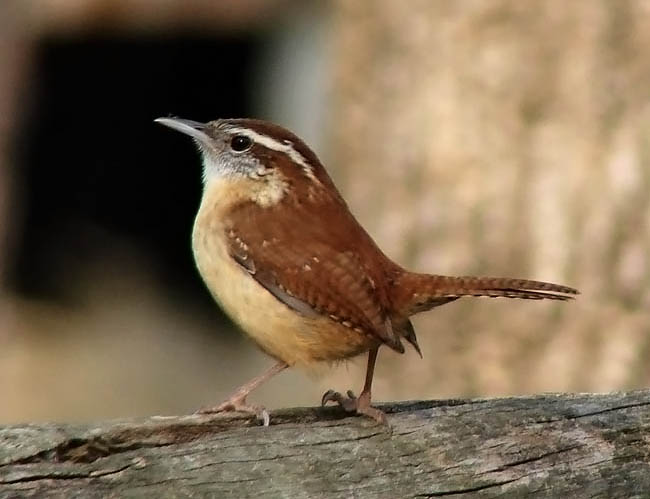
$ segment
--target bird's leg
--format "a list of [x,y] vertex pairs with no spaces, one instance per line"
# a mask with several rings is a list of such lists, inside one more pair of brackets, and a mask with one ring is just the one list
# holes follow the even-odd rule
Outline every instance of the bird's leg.
[[279,361],[266,371],[243,385],[234,392],[223,402],[215,407],[203,408],[197,411],[198,414],[205,414],[235,411],[249,413],[257,415],[263,422],[265,427],[269,425],[269,417],[268,413],[264,407],[246,403],[246,397],[255,389],[275,375],[287,368],[288,364],[282,361]]
[[375,365],[379,347],[375,347],[369,351],[367,368],[365,381],[363,389],[359,397],[356,397],[352,391],[348,391],[346,396],[332,390],[328,390],[323,396],[322,401],[323,406],[330,401],[337,403],[346,411],[365,415],[382,424],[387,424],[386,415],[378,409],[371,406],[371,388]]
[[386,416],[382,411],[371,406],[371,388],[374,372],[375,365],[379,346],[369,351],[369,353],[366,376],[362,392],[357,400],[357,413],[366,415],[374,419],[379,423],[383,424],[387,424]]

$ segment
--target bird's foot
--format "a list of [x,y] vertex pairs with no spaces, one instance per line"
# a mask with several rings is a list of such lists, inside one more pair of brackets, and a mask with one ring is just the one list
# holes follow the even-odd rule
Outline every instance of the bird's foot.
[[200,408],[195,414],[210,414],[226,412],[241,412],[255,415],[258,419],[262,421],[264,426],[269,426],[270,421],[269,412],[262,406],[254,405],[246,403],[246,395],[235,393],[230,397],[219,405],[212,407]]
[[370,393],[365,391],[357,398],[352,391],[348,390],[345,396],[338,392],[329,389],[322,397],[321,405],[325,406],[328,402],[332,402],[336,403],[343,408],[346,412],[355,413],[360,415],[364,415],[373,419],[377,422],[384,425],[388,424],[385,414],[380,410],[371,406],[370,403],[371,398]]

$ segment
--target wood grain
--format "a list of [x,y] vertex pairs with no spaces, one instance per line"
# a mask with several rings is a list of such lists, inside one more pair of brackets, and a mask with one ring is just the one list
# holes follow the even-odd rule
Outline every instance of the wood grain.
[[273,497],[311,498],[436,497],[648,497],[650,493],[650,390],[607,394],[565,394],[515,398],[405,402],[381,407],[389,414],[390,430],[365,419],[345,417],[336,409],[295,408],[273,412],[270,427],[261,427],[249,419],[235,415],[162,417],[81,425],[48,423],[0,427],[0,497],[218,497],[222,498]]

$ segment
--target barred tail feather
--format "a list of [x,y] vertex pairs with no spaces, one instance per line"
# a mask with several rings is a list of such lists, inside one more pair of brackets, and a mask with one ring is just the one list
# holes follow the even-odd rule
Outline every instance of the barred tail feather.
[[405,272],[397,281],[394,287],[395,293],[393,297],[395,304],[405,315],[409,316],[455,300],[464,296],[476,296],[516,298],[537,300],[546,299],[566,301],[574,298],[579,292],[573,288],[551,283],[521,279],[484,277],[454,277],[413,273]]

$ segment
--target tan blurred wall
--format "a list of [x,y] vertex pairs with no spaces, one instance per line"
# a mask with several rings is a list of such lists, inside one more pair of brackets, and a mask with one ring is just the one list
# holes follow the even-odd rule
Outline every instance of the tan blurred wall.
[[565,304],[482,300],[448,305],[416,320],[425,358],[423,362],[392,358],[381,372],[386,396],[423,396],[530,392],[556,390],[606,390],[650,385],[650,57],[650,1],[475,1],[383,0],[372,3],[345,1],[337,2],[335,98],[332,127],[336,177],[342,180],[354,211],[392,257],[419,270],[437,273],[514,275],[569,284],[583,290],[577,303]]

